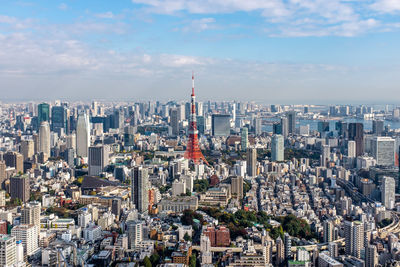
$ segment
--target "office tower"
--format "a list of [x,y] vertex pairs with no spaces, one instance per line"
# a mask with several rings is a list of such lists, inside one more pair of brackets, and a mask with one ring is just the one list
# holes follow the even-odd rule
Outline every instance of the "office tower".
[[64,159],[69,166],[72,167],[74,166],[75,152],[76,151],[72,148],[67,148],[64,152]]
[[21,224],[14,227],[11,231],[11,236],[15,236],[16,240],[21,240],[24,248],[24,254],[25,256],[29,256],[33,254],[37,251],[38,247],[38,236],[37,231],[34,225]]
[[215,136],[229,136],[230,134],[230,115],[216,114],[212,114],[212,135]]
[[375,245],[368,245],[366,249],[365,258],[365,267],[375,267],[378,263],[378,258],[377,249]]
[[271,146],[271,160],[274,161],[284,161],[284,137],[281,135],[274,135],[273,137],[272,135]]
[[235,177],[231,177],[231,194],[239,199],[243,199],[243,177],[241,176],[237,176]]
[[254,118],[253,122],[254,132],[256,136],[257,136],[261,135],[262,131],[262,119],[260,118]]
[[87,157],[88,155],[88,148],[90,144],[90,131],[89,120],[86,114],[87,113],[80,113],[78,117],[77,123],[76,138],[76,152],[78,157]]
[[296,111],[290,111],[286,113],[286,116],[288,120],[288,134],[292,134],[292,135],[296,133]]
[[382,135],[382,134],[384,131],[384,121],[382,120],[373,120],[372,129],[374,135],[378,135],[378,136]]
[[289,122],[287,117],[282,117],[280,122],[281,134],[285,137],[283,138],[287,138],[287,137],[289,133]]
[[128,239],[129,249],[132,249],[136,247],[142,241],[143,237],[143,223],[140,221],[138,221],[130,220],[126,222],[127,227],[127,231]]
[[14,236],[7,235],[5,234],[1,234],[0,237],[0,266],[13,266],[17,263],[16,258],[16,240]]
[[194,74],[192,74],[192,84],[191,105],[190,116],[189,120],[188,135],[188,139],[186,149],[184,156],[184,158],[189,160],[193,162],[195,165],[199,165],[202,162],[208,164],[208,163],[205,158],[200,149],[198,137],[197,122],[196,120],[197,118],[195,111],[195,106],[196,100],[195,102],[194,83]]
[[334,225],[332,221],[330,220],[325,220],[323,223],[323,239],[325,243],[331,242],[334,241]]
[[123,110],[115,110],[113,116],[113,125],[112,123],[111,128],[118,129],[123,129],[124,125],[124,117]]
[[49,124],[47,121],[43,121],[40,126],[39,131],[39,153],[43,153],[48,157],[52,156],[51,155],[50,148],[50,129]]
[[321,135],[321,137],[324,132],[329,132],[330,128],[329,127],[329,121],[319,121],[318,124],[318,131]]
[[3,184],[4,182],[7,178],[6,170],[6,166],[5,162],[0,160],[0,188],[3,188]]
[[20,154],[20,153],[9,151],[3,155],[4,161],[7,167],[13,167],[17,173],[23,173],[24,169],[23,168],[23,155]]
[[34,148],[34,144],[33,140],[23,140],[21,141],[20,152],[22,153],[24,160],[27,160],[31,158],[35,153]]
[[30,196],[30,192],[29,177],[26,175],[18,175],[20,176],[15,176],[10,178],[10,193],[11,199],[19,199],[23,202],[27,202],[29,200]]
[[357,142],[349,140],[351,141],[348,141],[348,147],[347,156],[350,158],[355,158],[356,156],[356,143]]
[[186,116],[185,118],[185,104],[181,104],[177,106],[178,116],[178,121],[180,121],[185,120]]
[[351,255],[355,257],[360,258],[361,256],[361,250],[363,249],[364,245],[364,224],[359,221],[345,221],[344,231],[345,235],[345,250],[347,255]]
[[114,198],[112,201],[111,211],[113,215],[114,214],[117,221],[119,221],[120,216],[121,212],[121,198]]
[[203,106],[203,102],[196,102],[196,115],[198,116],[202,116],[204,115]]
[[89,175],[96,176],[100,175],[104,170],[104,168],[108,165],[109,157],[109,150],[107,145],[100,145],[96,146],[90,146],[89,149],[88,161],[89,169]]
[[136,133],[136,128],[133,126],[129,126],[131,125],[124,127],[124,146],[127,147],[134,146],[135,144],[135,138],[134,134]]
[[49,104],[45,103],[43,103],[38,105],[38,125],[40,126],[43,121],[50,121],[50,111]]
[[64,133],[68,133],[67,124],[68,119],[67,110],[64,106],[54,106],[53,108],[52,106],[51,112],[52,116],[51,117],[51,127],[53,131],[59,133],[61,136],[61,130],[62,128]]
[[251,177],[257,176],[257,165],[256,167],[257,161],[257,149],[255,148],[248,148],[247,151],[247,171],[247,175]]
[[178,110],[176,108],[172,108],[170,111],[170,126],[172,129],[172,135],[174,136],[178,136],[179,134],[179,125]]
[[280,236],[279,236],[276,241],[276,265],[279,265],[285,261],[285,245]]
[[350,140],[355,141],[356,145],[356,155],[357,157],[363,155],[364,151],[364,135],[363,124],[361,123],[349,123],[348,128],[349,141]]
[[290,235],[287,233],[285,233],[284,236],[285,253],[284,256],[285,254],[285,259],[289,259],[292,257],[291,248],[291,244],[292,246],[291,241],[292,243]]
[[200,134],[204,135],[206,127],[205,117],[203,116],[197,116],[197,127],[199,134]]
[[242,151],[246,151],[248,147],[248,129],[247,127],[243,127],[242,129],[241,127],[241,149]]
[[328,166],[327,165],[328,160],[329,162],[330,156],[330,149],[329,145],[322,145],[321,158],[321,160],[320,165],[324,167]]
[[395,182],[394,178],[385,176],[384,178],[383,176],[381,187],[381,192],[382,204],[388,209],[392,209],[394,208],[395,200]]
[[212,264],[212,257],[211,248],[211,244],[210,240],[208,236],[202,234],[200,238],[200,244],[201,260],[201,264]]
[[139,167],[134,167],[132,170],[131,196],[136,209],[140,212],[144,212],[147,210],[148,204],[148,170],[147,168]]
[[374,137],[374,139],[372,139],[371,152],[372,155],[376,160],[377,165],[388,166],[394,166],[395,164],[395,141],[393,138],[389,137]]

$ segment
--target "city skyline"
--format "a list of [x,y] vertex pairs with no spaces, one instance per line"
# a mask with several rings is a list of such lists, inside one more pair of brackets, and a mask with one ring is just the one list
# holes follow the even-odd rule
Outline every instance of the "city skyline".
[[400,80],[397,48],[399,43],[398,31],[400,23],[397,19],[400,11],[400,3],[388,0],[360,1],[320,1],[316,0],[300,1],[208,1],[200,3],[188,0],[145,1],[134,0],[111,3],[106,1],[94,2],[62,1],[6,2],[0,13],[0,83],[3,101],[53,99],[79,100],[102,99],[148,99],[170,100],[185,95],[190,88],[189,74],[194,70],[197,78],[198,99],[258,100],[267,103],[395,103],[400,100],[394,96]]

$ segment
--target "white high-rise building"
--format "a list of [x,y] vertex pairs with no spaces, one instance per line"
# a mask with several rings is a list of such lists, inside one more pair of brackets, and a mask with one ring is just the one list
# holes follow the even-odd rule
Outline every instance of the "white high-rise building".
[[392,209],[394,208],[395,200],[395,182],[394,178],[385,176],[384,178],[383,176],[381,187],[381,196],[383,205],[388,209]]
[[143,237],[143,223],[140,221],[133,221],[131,220],[126,222],[127,227],[128,239],[129,248],[131,249],[134,248],[142,241]]
[[208,236],[202,234],[200,240],[200,250],[202,254],[201,255],[201,264],[212,264],[212,257],[211,248],[211,244],[210,240]]
[[48,122],[47,121],[43,121],[40,126],[39,131],[39,152],[43,152],[44,153],[49,157],[50,157],[50,127]]
[[395,141],[393,138],[389,137],[383,137],[379,136],[372,139],[371,151],[372,155],[376,160],[378,165],[390,166],[394,166],[395,164]]
[[345,221],[345,225],[344,229],[345,233],[345,246],[346,254],[349,255],[359,258],[361,257],[361,251],[364,247],[364,224],[359,221]]
[[83,228],[84,228],[88,227],[90,222],[92,221],[92,217],[90,212],[85,208],[84,208],[80,214],[78,216],[78,225]]
[[79,114],[77,122],[76,139],[77,156],[82,157],[88,157],[88,150],[90,143],[90,130],[89,119],[86,113],[83,113]]
[[14,236],[6,235],[2,234],[1,236],[0,234],[0,266],[7,266],[5,267],[11,266],[9,267],[14,266],[15,263],[16,265],[16,240]]
[[38,236],[35,225],[20,224],[11,229],[11,235],[15,237],[17,241],[18,240],[21,240],[24,247],[24,255],[29,256],[33,254],[37,251],[38,247]]
[[350,158],[355,158],[356,156],[356,142],[351,140],[349,141],[348,142],[348,151],[347,156]]
[[272,137],[271,148],[271,160],[274,161],[283,161],[284,159],[284,137],[281,135],[275,135]]

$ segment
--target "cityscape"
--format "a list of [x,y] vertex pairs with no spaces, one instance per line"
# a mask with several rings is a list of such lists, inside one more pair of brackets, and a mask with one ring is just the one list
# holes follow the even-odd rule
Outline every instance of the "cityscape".
[[400,5],[398,0],[353,1],[349,0],[130,0],[112,1],[38,0],[34,1],[3,1],[0,15],[0,267],[273,267],[351,267],[400,266],[400,153],[399,54]]

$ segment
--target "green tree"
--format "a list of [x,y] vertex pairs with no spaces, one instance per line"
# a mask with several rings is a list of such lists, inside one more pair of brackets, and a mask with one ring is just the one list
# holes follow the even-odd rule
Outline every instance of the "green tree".
[[143,261],[144,266],[147,267],[152,267],[152,264],[149,258],[149,257],[146,256]]
[[185,233],[184,238],[185,241],[192,241],[192,239],[188,233]]
[[160,257],[157,253],[156,251],[155,253],[150,256],[150,260],[152,264],[152,265],[156,266],[159,262],[160,261]]
[[196,257],[193,253],[190,258],[189,265],[189,267],[196,267]]

